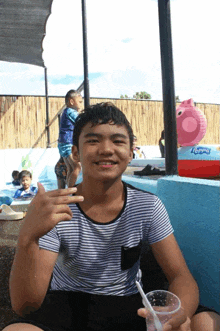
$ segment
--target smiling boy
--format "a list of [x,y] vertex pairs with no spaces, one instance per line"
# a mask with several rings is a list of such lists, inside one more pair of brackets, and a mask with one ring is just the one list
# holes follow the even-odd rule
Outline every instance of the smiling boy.
[[[147,330],[144,318],[138,316],[137,310],[143,305],[135,284],[136,275],[139,269],[141,244],[144,239],[148,241],[157,260],[169,280],[169,290],[173,292],[180,298],[182,305],[179,315],[174,316],[168,323],[165,330],[190,331],[189,323],[198,305],[198,288],[186,265],[173,234],[173,230],[165,208],[160,200],[154,195],[137,189],[123,182],[122,175],[133,156],[133,133],[130,125],[123,113],[111,103],[101,103],[88,108],[79,115],[75,123],[72,154],[75,162],[82,162],[83,181],[75,188],[45,192],[43,187],[39,184],[39,191],[29,208],[20,233],[16,254],[10,278],[10,290],[12,307],[23,318],[7,327],[4,331],[42,330],[49,331],[122,331]],[[146,312],[140,309],[139,314],[145,316]]]
[[32,181],[32,175],[30,171],[26,170],[22,170],[19,174],[19,180],[22,187],[18,189],[15,193],[13,198],[15,199],[20,198],[24,198],[31,197],[35,196],[38,190],[36,186],[31,185]]

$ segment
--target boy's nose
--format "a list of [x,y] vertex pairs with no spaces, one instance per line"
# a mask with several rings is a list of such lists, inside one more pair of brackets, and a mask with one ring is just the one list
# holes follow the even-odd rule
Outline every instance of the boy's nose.
[[113,152],[113,145],[111,141],[106,140],[104,141],[100,144],[100,150],[99,148],[100,154],[112,154]]

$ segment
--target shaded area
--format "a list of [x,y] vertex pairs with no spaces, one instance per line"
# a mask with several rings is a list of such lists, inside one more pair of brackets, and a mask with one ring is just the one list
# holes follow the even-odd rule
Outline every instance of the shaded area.
[[39,66],[44,67],[44,63],[42,57],[43,50],[42,45],[43,39],[45,35],[45,30],[46,22],[51,12],[52,0],[5,0],[1,1],[0,14],[0,60],[2,61],[23,63],[36,65]]
[[10,302],[9,292],[9,288],[8,284],[10,271],[14,256],[15,251],[15,247],[4,246],[0,246],[0,330],[1,330],[13,319],[17,317],[17,316],[12,310]]

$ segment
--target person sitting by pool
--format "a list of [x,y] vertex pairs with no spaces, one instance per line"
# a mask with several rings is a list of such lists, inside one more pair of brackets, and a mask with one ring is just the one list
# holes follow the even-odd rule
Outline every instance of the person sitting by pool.
[[[6,331],[40,330],[55,331],[89,331],[103,330],[108,331],[146,331],[145,319],[138,316],[137,311],[142,305],[142,300],[135,283],[140,264],[141,240],[147,240],[151,247],[154,255],[168,278],[170,291],[174,293],[180,298],[182,306],[178,315],[174,314],[167,323],[166,330],[186,331],[190,330],[190,319],[193,320],[199,301],[198,287],[189,270],[174,237],[168,214],[161,200],[155,195],[136,188],[122,181],[122,175],[133,156],[133,134],[131,126],[124,114],[111,103],[101,103],[87,108],[78,116],[74,128],[72,153],[75,162],[82,162],[83,181],[76,187],[46,192],[39,182],[37,196],[32,200],[19,235],[17,247],[10,277],[10,293],[12,307],[21,317],[3,330]],[[200,325],[191,331],[204,331]],[[145,316],[146,310],[138,310],[140,315]],[[205,330],[214,331],[209,325]]]
[[66,93],[65,99],[66,107],[64,110],[61,117],[60,124],[60,128],[58,142],[58,147],[60,155],[63,159],[66,165],[67,169],[67,175],[66,182],[68,187],[74,186],[76,180],[81,168],[80,164],[75,162],[72,156],[72,140],[73,134],[74,124],[79,112],[82,108],[82,102],[83,104],[82,96],[76,90],[71,90]]
[[15,170],[12,172],[12,177],[13,179],[12,184],[15,186],[20,186],[19,173],[19,171]]
[[137,138],[134,134],[133,143],[133,159],[146,158],[146,157],[143,150],[142,151],[141,147],[137,146]]
[[161,153],[161,157],[164,158],[165,156],[165,134],[164,129],[161,133],[161,136],[159,140],[159,148]]
[[35,196],[38,190],[38,188],[34,186],[31,185],[32,179],[32,174],[28,170],[24,170],[20,172],[19,177],[20,185],[22,185],[22,187],[18,189],[15,193],[13,198],[15,199],[20,198],[26,198]]

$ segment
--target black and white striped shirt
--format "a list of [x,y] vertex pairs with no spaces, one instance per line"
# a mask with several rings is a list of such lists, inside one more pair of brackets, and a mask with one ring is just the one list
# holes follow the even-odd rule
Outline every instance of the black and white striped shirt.
[[59,252],[58,258],[54,268],[51,286],[51,290],[78,291],[92,294],[124,296],[137,293],[137,289],[135,283],[135,279],[139,266],[140,245],[142,240],[147,240],[149,245],[162,240],[172,233],[173,229],[170,223],[169,217],[164,206],[158,197],[150,193],[137,189],[130,185],[124,183],[125,195],[126,196],[124,206],[119,215],[112,221],[104,224],[96,222],[86,216],[77,204],[71,204],[70,207],[73,213],[73,217],[71,221],[64,221],[60,222],[48,233],[39,240],[39,244],[40,248],[55,252]]

